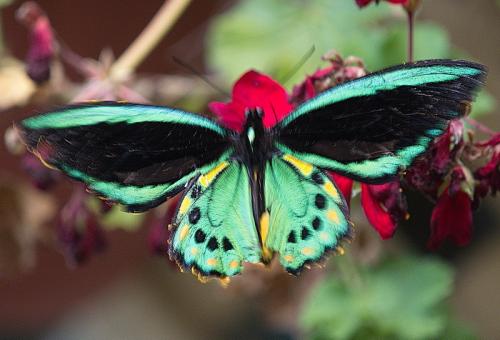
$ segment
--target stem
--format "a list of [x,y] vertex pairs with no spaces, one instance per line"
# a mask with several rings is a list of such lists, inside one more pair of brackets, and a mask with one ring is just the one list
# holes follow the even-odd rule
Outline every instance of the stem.
[[72,67],[83,76],[87,78],[96,77],[96,72],[95,68],[92,68],[90,63],[84,58],[74,52],[68,47],[64,44],[58,39],[59,45],[59,55],[62,60]]
[[190,4],[191,0],[171,0],[165,2],[147,26],[112,66],[110,72],[110,78],[115,81],[120,82],[125,80],[147,56],[159,42],[169,31],[173,25],[178,19],[186,8]]
[[346,285],[350,285],[357,289],[362,289],[364,284],[363,277],[360,266],[356,261],[351,253],[352,252],[346,252],[342,257],[342,258],[337,260],[336,264],[339,271],[340,278],[343,280]]
[[408,9],[407,8],[408,26],[408,53],[407,57],[409,63],[414,61],[414,51],[413,53],[414,47],[414,27],[415,11]]
[[497,133],[486,126],[475,120],[469,117],[467,117],[466,116],[465,121],[473,127],[482,132],[488,135],[493,136]]

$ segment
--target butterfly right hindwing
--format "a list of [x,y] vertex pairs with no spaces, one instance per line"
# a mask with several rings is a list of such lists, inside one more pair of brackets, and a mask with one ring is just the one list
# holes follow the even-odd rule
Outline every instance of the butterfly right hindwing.
[[269,249],[279,253],[279,261],[285,269],[292,273],[299,273],[305,264],[319,261],[327,251],[337,249],[342,239],[351,237],[351,232],[347,206],[340,192],[324,172],[311,164],[298,159],[289,154],[276,156],[267,163],[265,173],[265,192],[266,208],[269,214],[269,224],[267,232],[263,233],[264,249]]

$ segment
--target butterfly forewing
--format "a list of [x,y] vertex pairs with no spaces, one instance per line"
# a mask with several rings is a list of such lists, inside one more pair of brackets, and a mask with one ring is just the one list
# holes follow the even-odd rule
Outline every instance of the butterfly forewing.
[[337,188],[324,172],[311,164],[303,161],[289,154],[273,157],[266,165],[265,174],[265,192],[266,208],[269,214],[269,222],[268,229],[263,235],[263,247],[279,253],[279,261],[285,269],[292,273],[298,273],[306,264],[319,261],[327,251],[332,250],[338,247],[342,239],[350,236],[351,232],[346,203]]
[[171,255],[181,267],[193,270],[202,277],[210,276],[223,277],[232,276],[241,273],[243,262],[258,263],[261,259],[261,250],[252,211],[250,182],[247,169],[243,164],[235,160],[221,162],[205,172],[193,181],[181,199],[173,225],[175,230],[171,240]]
[[483,82],[486,73],[484,67],[478,64],[463,61],[433,60],[398,66],[372,74],[338,86],[324,92],[300,106],[280,123],[276,128],[278,149],[286,153],[293,152],[299,157],[320,167],[329,169],[361,181],[376,183],[386,181],[408,166],[427,149],[433,139],[442,134],[446,128],[450,119],[458,118],[467,113],[468,105]]
[[100,194],[125,205],[130,211],[143,211],[161,203],[168,197],[183,189],[186,183],[195,176],[197,170],[226,157],[231,149],[226,130],[214,122],[204,117],[165,107],[135,104],[110,103],[106,102],[72,106],[24,120],[21,125],[23,137],[28,146],[47,163],[86,183],[90,188]]

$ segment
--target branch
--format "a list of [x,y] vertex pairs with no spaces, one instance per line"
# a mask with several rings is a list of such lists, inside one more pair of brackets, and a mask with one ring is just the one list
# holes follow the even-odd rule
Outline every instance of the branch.
[[110,78],[114,81],[121,82],[128,78],[134,71],[137,67],[148,55],[171,28],[191,2],[191,0],[166,0],[162,6],[147,26],[111,67],[110,72]]

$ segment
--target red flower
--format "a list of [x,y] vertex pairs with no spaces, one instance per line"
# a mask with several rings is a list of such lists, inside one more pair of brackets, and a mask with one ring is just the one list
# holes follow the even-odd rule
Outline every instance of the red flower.
[[485,147],[487,152],[490,151],[491,157],[487,164],[475,171],[474,176],[476,180],[474,207],[475,209],[479,203],[479,199],[484,198],[491,191],[491,195],[496,195],[496,191],[500,191],[500,133],[498,133],[489,140],[485,142],[476,144],[480,147]]
[[33,185],[40,190],[48,190],[52,188],[57,182],[60,177],[60,173],[52,170],[47,167],[43,165],[37,157],[31,153],[26,153],[21,160],[21,164],[23,169],[29,176]]
[[399,180],[395,180],[384,184],[376,185],[361,184],[361,202],[367,219],[378,232],[383,239],[392,237],[399,221],[408,218],[406,199],[402,192]]
[[[366,6],[370,4],[374,0],[355,0],[357,5],[361,8]],[[406,4],[409,0],[384,0],[386,1],[393,4],[402,4],[402,5]],[[380,1],[381,0],[376,0],[374,1],[378,4]]]
[[464,130],[463,122],[459,120],[455,120],[450,122],[449,126],[444,134],[434,141],[428,152],[417,160],[406,172],[405,179],[409,184],[433,199],[437,197],[439,187],[441,186],[444,177],[448,174],[456,160],[464,144],[463,138]]
[[87,195],[82,185],[74,189],[73,195],[68,202],[63,208],[59,216],[59,220],[57,226],[58,238],[63,248],[65,256],[70,263],[78,265],[86,261],[93,253],[101,251],[105,248],[107,243],[104,232],[99,224],[97,216],[87,208],[86,199]]
[[30,47],[26,59],[27,75],[37,83],[42,83],[50,79],[50,68],[54,54],[53,41],[53,34],[51,25],[47,17],[36,3],[32,2],[26,2],[21,6],[17,12],[18,19],[30,29]]
[[463,186],[467,180],[464,171],[461,166],[456,166],[452,172],[450,183],[440,196],[432,214],[431,221],[431,235],[427,245],[431,249],[436,249],[442,244],[445,239],[449,238],[456,244],[460,246],[468,244],[471,238],[472,230],[472,200],[470,194],[463,190]]
[[340,83],[363,76],[367,73],[361,60],[355,57],[349,57],[344,60],[335,50],[332,50],[321,58],[331,64],[327,67],[322,69],[318,69],[313,75],[307,76],[305,81],[298,85],[294,86],[291,97],[291,102],[296,105],[314,97],[318,93],[322,92]]
[[228,128],[240,132],[243,130],[243,125],[245,121],[245,114],[246,110],[259,107],[264,111],[263,122],[264,126],[268,128],[273,126],[291,112],[292,107],[288,100],[288,96],[284,88],[274,80],[267,76],[254,71],[249,71],[242,76],[236,83],[233,88],[232,95],[232,101],[228,103],[216,102],[211,102],[209,105],[210,110],[217,115],[221,123]]
[[348,205],[349,207],[350,205],[350,200],[352,195],[353,181],[352,179],[343,176],[339,174],[333,172],[329,172],[329,174],[332,179],[338,188],[342,193]]
[[[377,231],[382,239],[387,239],[393,236],[398,222],[408,217],[406,200],[403,194],[400,186],[400,182],[397,180],[388,183],[376,185],[370,185],[361,183],[361,203],[365,214],[369,222]],[[343,194],[349,205],[352,192],[353,180],[330,171],[330,175]]]

